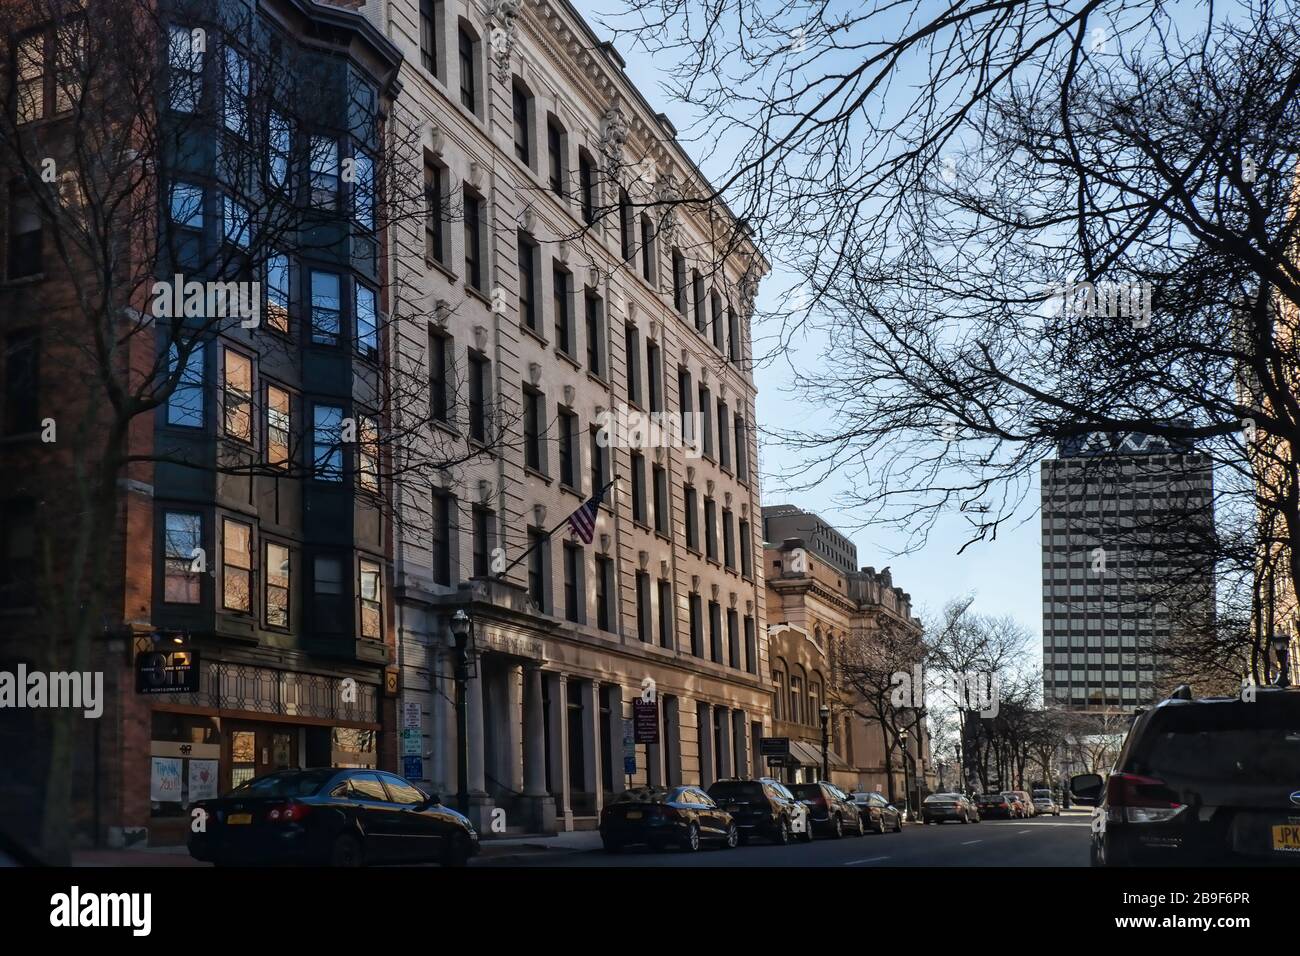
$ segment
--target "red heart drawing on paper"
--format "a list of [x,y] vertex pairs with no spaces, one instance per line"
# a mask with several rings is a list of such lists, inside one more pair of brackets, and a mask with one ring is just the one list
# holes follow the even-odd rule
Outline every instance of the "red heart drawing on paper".
[[199,773],[200,781],[206,783],[209,778],[209,773],[206,769],[202,769]]

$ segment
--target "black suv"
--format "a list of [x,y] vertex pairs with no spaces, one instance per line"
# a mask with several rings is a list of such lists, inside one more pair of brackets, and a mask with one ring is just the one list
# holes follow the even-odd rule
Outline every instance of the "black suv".
[[837,787],[825,781],[814,783],[789,784],[788,789],[809,808],[811,826],[838,838],[847,833],[862,836],[866,831],[866,822],[855,802]]
[[1070,789],[1077,803],[1094,806],[1091,855],[1093,865],[1300,864],[1300,691],[1259,687],[1251,701],[1234,698],[1193,699],[1185,685],[1169,699],[1136,716],[1110,777],[1088,774],[1072,777]]
[[783,845],[789,843],[794,831],[793,821],[798,814],[794,799],[787,793],[782,793],[779,787],[759,779],[723,779],[712,784],[706,791],[718,806],[730,813],[739,831],[741,843],[746,842],[752,836],[758,836]]

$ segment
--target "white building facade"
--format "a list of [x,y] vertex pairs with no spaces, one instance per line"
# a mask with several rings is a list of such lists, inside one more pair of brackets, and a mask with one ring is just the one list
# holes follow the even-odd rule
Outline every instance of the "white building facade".
[[[771,722],[762,608],[764,596],[749,315],[765,262],[720,203],[682,204],[677,199],[710,193],[664,116],[653,113],[623,72],[621,60],[565,2],[396,0],[361,8],[406,55],[394,120],[418,127],[420,148],[410,174],[424,176],[430,203],[426,221],[399,223],[390,236],[391,285],[407,319],[390,346],[391,361],[427,370],[430,406],[411,415],[437,420],[422,441],[462,453],[436,488],[396,481],[393,600],[398,636],[402,733],[397,752],[406,775],[452,802],[459,788],[451,616],[461,608],[473,619],[467,727],[469,809],[476,826],[529,831],[593,827],[604,803],[629,784],[700,783],[755,770],[758,737]],[[635,698],[656,703],[660,743],[624,745]],[[589,545],[563,526],[566,518],[608,483]],[[664,426],[649,442],[611,425],[609,417]]]

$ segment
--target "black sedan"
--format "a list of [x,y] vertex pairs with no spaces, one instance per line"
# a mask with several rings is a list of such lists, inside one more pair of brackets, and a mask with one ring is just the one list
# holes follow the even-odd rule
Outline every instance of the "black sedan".
[[[728,779],[715,782],[707,790],[709,797],[730,813],[739,831],[741,842],[745,844],[751,836],[757,836],[782,845],[789,843],[793,837],[796,819],[804,815],[803,806],[778,784],[761,780]],[[806,818],[803,829],[807,830]]]
[[642,787],[624,791],[602,809],[599,827],[603,845],[607,852],[615,853],[632,844],[644,844],[657,851],[674,844],[688,851],[697,851],[706,841],[733,849],[739,843],[739,831],[730,813],[722,809],[700,787],[680,786],[675,788]]
[[861,836],[866,833],[866,821],[858,807],[850,797],[833,784],[822,782],[793,784],[788,787],[798,799],[808,806],[812,825],[836,838],[840,838],[846,833]]
[[852,798],[864,818],[866,827],[879,834],[890,832],[902,832],[902,812],[888,801],[879,792],[869,791],[860,791],[852,794]]
[[925,824],[941,823],[950,820],[964,824],[979,821],[979,812],[964,795],[957,793],[936,793],[926,797],[922,804],[922,817]]
[[275,772],[243,783],[219,799],[199,801],[192,807],[193,824],[188,846],[192,857],[219,865],[305,864],[311,865],[359,866],[368,864],[438,862],[448,865],[464,865],[479,849],[478,835],[467,818],[395,775],[381,771],[325,768]]

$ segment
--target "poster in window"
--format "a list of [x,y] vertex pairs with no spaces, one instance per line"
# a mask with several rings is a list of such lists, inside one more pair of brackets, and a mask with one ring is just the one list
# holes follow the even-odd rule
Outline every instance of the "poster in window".
[[178,803],[182,801],[182,758],[152,757],[150,792],[150,801]]
[[217,779],[218,775],[218,760],[190,759],[188,763],[188,798],[190,802],[207,799],[215,799],[218,795]]

